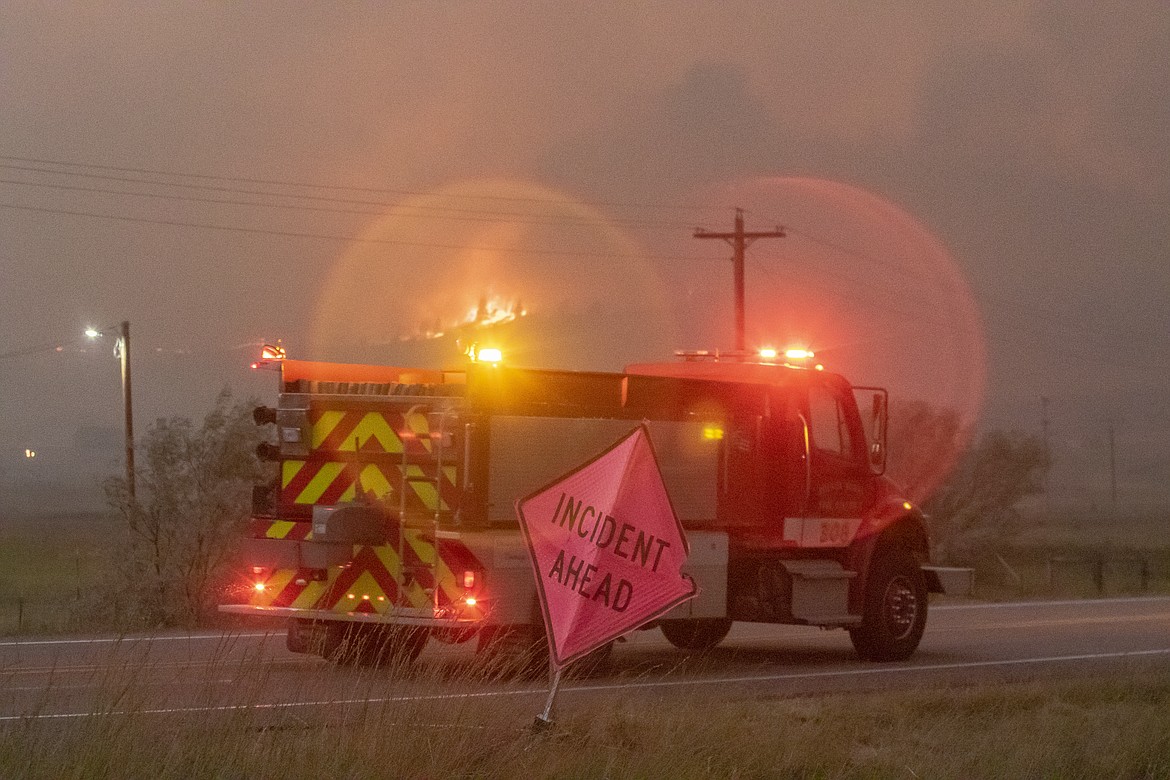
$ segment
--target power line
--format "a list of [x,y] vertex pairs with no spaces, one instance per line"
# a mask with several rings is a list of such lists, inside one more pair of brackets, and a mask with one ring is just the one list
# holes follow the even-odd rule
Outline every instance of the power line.
[[[412,215],[422,218],[477,222],[499,222],[499,217],[507,218],[510,224],[542,225],[569,224],[592,225],[598,221],[585,218],[550,215],[544,219],[515,219],[514,217],[539,216],[517,212],[495,212],[447,207],[408,205],[371,201],[345,201],[341,199],[319,198],[326,201],[349,202],[364,205],[385,207],[380,210],[342,208],[200,197],[196,196],[142,192],[95,187],[0,179],[0,183],[69,191],[221,205],[235,205],[327,213],[380,216],[389,213],[408,214],[412,212],[423,212]],[[679,225],[660,222],[640,222],[621,220],[607,220],[607,224],[617,224],[623,227],[668,227],[672,229],[681,229]],[[237,190],[240,194],[267,195],[286,198],[303,197],[276,193],[265,193]],[[465,214],[477,214],[482,216],[461,216]]]
[[669,261],[696,261],[693,257],[677,256],[539,249],[470,246],[463,244],[450,244],[357,237],[344,235],[279,230],[165,219],[137,217],[4,203],[0,203],[0,208],[15,210],[146,224],[198,228],[241,233],[287,237],[316,239],[349,243],[365,243],[406,247],[482,251],[526,255],[618,259],[639,259]]
[[[53,160],[0,154],[0,159],[40,165],[52,165],[62,167],[76,167],[119,172],[255,184],[399,195],[416,196],[434,194],[429,192],[399,189],[326,184],[281,180],[228,176],[98,164],[82,162]],[[610,208],[622,208],[710,213],[711,209],[694,206],[612,201],[576,201],[582,205]],[[468,199],[490,200],[511,202],[560,203],[555,199],[528,196],[476,195],[456,193],[450,196]],[[0,164],[0,168],[5,167],[66,175],[93,176],[97,174],[86,174],[63,171],[50,171]],[[178,186],[196,186],[192,185],[173,185]],[[167,182],[155,182],[163,185]]]

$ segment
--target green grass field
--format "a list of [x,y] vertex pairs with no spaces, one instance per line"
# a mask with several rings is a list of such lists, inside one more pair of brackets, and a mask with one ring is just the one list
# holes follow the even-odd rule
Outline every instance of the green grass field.
[[[1096,515],[1064,513],[1028,517],[1028,530],[998,551],[976,560],[976,599],[997,601],[1044,598],[1084,598],[1170,592],[1170,518],[1158,513],[1131,514],[1105,520]],[[97,513],[39,517],[0,517],[0,635],[56,633],[107,628],[89,619],[82,605],[93,595],[125,531],[115,519]]]
[[97,513],[59,516],[0,518],[0,635],[21,633],[30,634],[63,632],[86,626],[84,616],[78,614],[78,606],[97,586],[124,531],[116,521]]

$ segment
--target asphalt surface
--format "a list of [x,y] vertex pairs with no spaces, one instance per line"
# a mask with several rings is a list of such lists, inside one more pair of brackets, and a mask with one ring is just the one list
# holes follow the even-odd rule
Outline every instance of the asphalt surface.
[[[717,650],[693,655],[672,648],[657,630],[637,632],[616,646],[609,669],[593,678],[563,681],[557,699],[559,708],[592,699],[696,692],[733,698],[990,684],[1041,679],[1089,678],[1110,670],[1170,669],[1170,597],[1079,601],[933,606],[920,650],[907,662],[881,664],[858,661],[845,632],[799,627],[738,624]],[[262,629],[220,633],[137,635],[120,637],[0,638],[0,727],[23,722],[73,722],[130,713],[158,717],[245,712],[283,722],[309,723],[347,717],[373,707],[406,702],[437,702],[441,708],[460,701],[490,701],[522,722],[542,710],[548,695],[548,681],[485,681],[475,674],[474,642],[452,646],[432,641],[411,671],[338,667],[317,658],[286,651],[283,631]]]

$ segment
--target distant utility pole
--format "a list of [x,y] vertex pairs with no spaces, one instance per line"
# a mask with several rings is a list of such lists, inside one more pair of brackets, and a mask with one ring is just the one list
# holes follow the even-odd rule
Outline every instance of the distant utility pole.
[[1114,423],[1110,421],[1108,432],[1109,450],[1110,482],[1110,497],[1112,510],[1116,513],[1117,497],[1117,478],[1116,461],[1115,428]]
[[120,328],[119,353],[121,365],[121,371],[124,408],[125,452],[125,463],[128,495],[131,500],[135,500],[135,478],[133,421],[132,402],[129,321],[122,321]]
[[783,238],[787,234],[779,227],[771,231],[756,231],[748,232],[744,230],[743,208],[736,208],[734,230],[730,232],[710,232],[702,228],[697,228],[694,233],[694,238],[726,240],[734,249],[733,258],[735,297],[735,349],[742,352],[746,350],[745,335],[744,272],[745,253],[746,247],[757,238]]
[[1048,491],[1048,472],[1051,468],[1052,463],[1049,434],[1049,427],[1050,423],[1049,414],[1049,407],[1050,399],[1045,396],[1040,396],[1041,415],[1042,440],[1044,452],[1048,467],[1042,480],[1041,489],[1046,495]]

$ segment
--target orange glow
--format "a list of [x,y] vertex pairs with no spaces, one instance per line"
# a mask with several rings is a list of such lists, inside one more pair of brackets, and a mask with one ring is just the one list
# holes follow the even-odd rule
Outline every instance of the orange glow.
[[467,606],[475,606],[477,603],[477,599],[472,596],[468,596],[463,600]]
[[908,501],[904,501],[903,504],[903,508],[906,510],[911,510],[913,507],[912,503]]
[[[506,335],[510,362],[536,367],[611,370],[650,354],[664,354],[678,345],[671,297],[647,248],[606,212],[538,183],[503,178],[454,182],[428,193],[407,197],[377,215],[329,267],[321,279],[306,352],[376,362],[406,351],[419,366],[447,362],[451,349],[422,343],[432,339],[486,342],[485,333]],[[482,218],[444,225],[442,241],[435,241],[435,212],[489,209]],[[388,258],[386,243],[410,246],[400,258]]]
[[785,351],[785,358],[792,360],[802,360],[809,359],[815,356],[815,353],[810,350],[802,348],[790,348]]
[[760,358],[767,360],[771,360],[776,358],[778,353],[776,349],[772,348],[761,348],[758,353]]
[[258,592],[263,592],[266,588],[266,584],[263,582],[256,582],[254,585],[254,589]]

